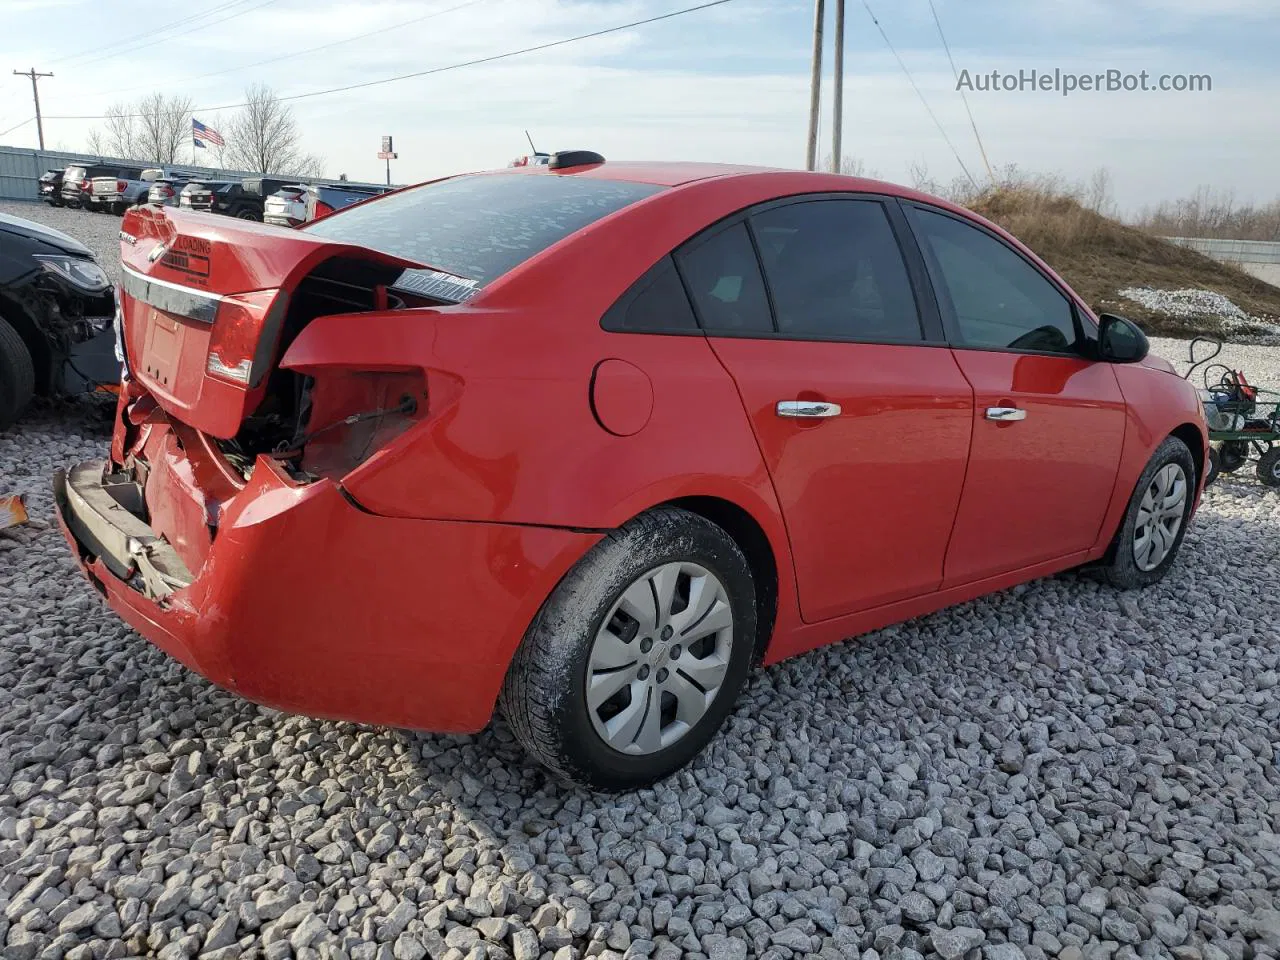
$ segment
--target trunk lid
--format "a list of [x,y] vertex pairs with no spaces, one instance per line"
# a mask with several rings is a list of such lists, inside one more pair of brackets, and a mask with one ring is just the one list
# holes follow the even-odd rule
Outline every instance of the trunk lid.
[[315,238],[301,232],[286,235],[253,222],[166,208],[137,208],[126,214],[121,233],[123,339],[130,374],[142,384],[169,415],[215,438],[230,439],[263,398],[270,372],[276,366],[278,342],[293,288],[314,268],[333,257],[356,258],[399,268],[418,267],[416,263],[344,243]]

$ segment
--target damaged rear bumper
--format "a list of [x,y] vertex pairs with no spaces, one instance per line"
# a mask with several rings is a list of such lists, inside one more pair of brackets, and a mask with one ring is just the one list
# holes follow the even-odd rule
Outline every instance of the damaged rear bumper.
[[217,530],[200,567],[194,571],[143,517],[174,510],[172,503],[144,504],[149,486],[97,460],[58,472],[54,479],[59,525],[86,575],[121,617],[161,649],[218,685],[267,706],[315,716],[442,732],[473,732],[487,725],[510,659],[539,606],[571,566],[598,540],[598,534],[549,528],[453,521],[410,520],[372,515],[352,503],[335,482],[299,485],[263,457],[246,487],[220,507]]
[[98,557],[115,576],[130,583],[149,600],[162,600],[178,589],[190,586],[194,578],[172,547],[139,517],[144,511],[142,485],[127,475],[109,473],[105,461],[91,461],[77,465],[69,472],[58,468],[53,477],[54,495],[61,517],[80,545],[91,554]]

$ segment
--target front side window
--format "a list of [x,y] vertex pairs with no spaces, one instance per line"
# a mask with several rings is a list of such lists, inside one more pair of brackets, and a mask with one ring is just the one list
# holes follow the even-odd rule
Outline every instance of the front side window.
[[745,223],[740,221],[704,239],[699,239],[676,253],[676,262],[695,307],[702,326],[709,334],[733,334],[772,333],[774,329],[768,300],[755,251]]
[[789,204],[760,212],[751,218],[774,306],[779,334],[808,338],[881,342],[921,341],[922,329],[909,276],[883,205],[873,200],[823,199]]
[[964,347],[1071,354],[1076,352],[1077,336],[1073,307],[1067,297],[1037,269],[1004,243],[980,229],[945,214],[909,207],[911,220],[923,246],[927,248],[930,274],[940,299],[949,299]]

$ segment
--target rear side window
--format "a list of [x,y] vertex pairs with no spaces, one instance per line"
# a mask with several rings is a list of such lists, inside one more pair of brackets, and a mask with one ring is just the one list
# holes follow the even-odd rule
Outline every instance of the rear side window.
[[976,227],[946,215],[913,207],[908,210],[914,227],[932,256],[927,258],[934,284],[941,296],[948,297],[963,345],[976,348],[1074,354],[1077,341],[1074,310],[1069,300],[1054,284],[1010,247]]
[[748,335],[755,333],[772,333],[774,329],[768,299],[752,242],[745,223],[741,221],[676,253],[676,261],[703,328],[709,333]]
[[663,258],[627,291],[602,318],[602,328],[618,332],[679,333],[697,332],[699,328],[684,288],[670,256]]
[[881,202],[850,199],[828,199],[794,203],[770,209],[751,217],[781,335],[820,339],[883,342],[921,341],[923,334],[911,283],[894,234]]
[[310,223],[302,229],[318,237],[361,245],[395,256],[419,262],[441,272],[470,280],[472,293],[552,245],[591,224],[662,189],[655,185],[556,175],[495,174],[458,177],[405,190]]

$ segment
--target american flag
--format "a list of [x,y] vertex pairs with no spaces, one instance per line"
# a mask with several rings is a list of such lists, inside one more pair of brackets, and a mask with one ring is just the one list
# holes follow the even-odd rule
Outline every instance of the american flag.
[[211,127],[205,125],[193,118],[192,123],[192,134],[194,147],[203,148],[209,145],[218,146],[223,146],[225,142],[220,133]]

